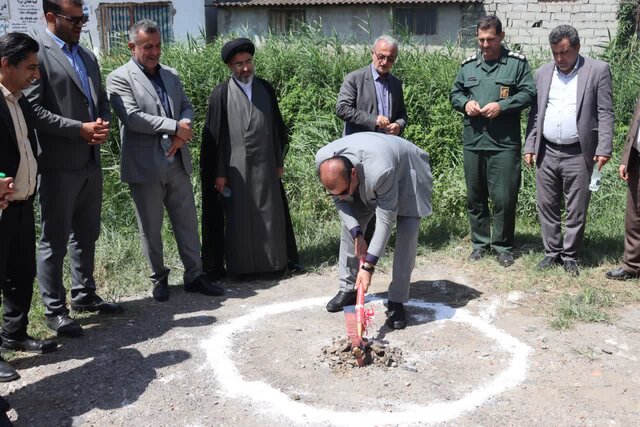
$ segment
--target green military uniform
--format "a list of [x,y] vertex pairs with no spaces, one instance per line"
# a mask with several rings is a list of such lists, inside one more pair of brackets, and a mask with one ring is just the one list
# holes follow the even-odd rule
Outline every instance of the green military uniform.
[[[521,144],[520,111],[532,103],[536,94],[536,89],[530,68],[524,56],[502,47],[500,57],[495,61],[485,62],[480,53],[467,58],[463,63],[454,83],[450,98],[453,107],[464,114],[463,146],[465,178],[467,189],[467,205],[473,248],[487,250],[490,246],[498,253],[511,252],[513,247],[517,198],[520,182],[520,154]],[[498,102],[502,111],[496,118],[488,119],[480,115],[472,117],[465,114],[465,104],[472,100],[477,101],[481,109],[490,102]],[[492,234],[490,229],[489,196],[494,205]]]

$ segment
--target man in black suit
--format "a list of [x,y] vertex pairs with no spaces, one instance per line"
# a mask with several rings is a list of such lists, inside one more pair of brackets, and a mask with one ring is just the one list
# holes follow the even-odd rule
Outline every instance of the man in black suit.
[[102,171],[100,161],[100,145],[107,140],[111,115],[108,98],[103,86],[98,62],[93,52],[79,44],[80,34],[89,17],[83,13],[83,0],[42,0],[46,29],[38,35],[40,68],[40,79],[25,92],[37,116],[48,127],[39,130],[39,141],[41,145],[39,195],[42,229],[37,264],[38,280],[44,305],[47,326],[59,336],[78,336],[83,333],[81,325],[69,315],[63,278],[64,260],[68,251],[71,270],[71,309],[77,312],[119,313],[121,305],[104,301],[97,294],[94,273],[95,243],[99,237],[102,196]]
[[[9,33],[0,37],[0,91],[2,95],[0,102],[0,135],[5,135],[0,140],[0,170],[7,176],[0,188],[0,199],[10,202],[3,209],[0,219],[0,283],[3,298],[3,325],[0,334],[0,347],[4,350],[15,350],[42,353],[54,350],[57,346],[57,342],[35,340],[27,334],[28,314],[31,303],[36,268],[35,257],[35,232],[33,202],[36,185],[38,143],[33,129],[34,117],[29,103],[22,95],[22,90],[30,86],[32,82],[40,77],[37,54],[39,47],[36,41],[27,35],[20,33]],[[18,373],[0,358],[0,382],[12,381],[20,377]]]

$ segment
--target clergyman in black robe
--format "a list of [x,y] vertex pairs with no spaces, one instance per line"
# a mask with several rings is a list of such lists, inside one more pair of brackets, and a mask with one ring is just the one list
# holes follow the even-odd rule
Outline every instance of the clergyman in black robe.
[[283,160],[288,141],[287,134],[273,87],[266,81],[255,76],[252,60],[255,48],[249,39],[236,39],[226,43],[222,50],[222,58],[232,71],[232,77],[214,88],[210,97],[201,148],[201,171],[203,202],[202,223],[202,256],[204,269],[217,276],[224,275],[224,261],[227,271],[233,275],[274,272],[300,267],[285,191],[281,179],[284,169]]

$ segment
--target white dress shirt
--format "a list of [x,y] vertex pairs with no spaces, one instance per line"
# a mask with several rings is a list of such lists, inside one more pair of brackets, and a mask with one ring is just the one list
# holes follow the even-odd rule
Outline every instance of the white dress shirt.
[[545,139],[553,143],[561,145],[566,145],[573,144],[579,141],[577,126],[577,101],[578,69],[581,62],[580,57],[569,74],[564,74],[555,66],[551,83],[543,125],[543,135]]

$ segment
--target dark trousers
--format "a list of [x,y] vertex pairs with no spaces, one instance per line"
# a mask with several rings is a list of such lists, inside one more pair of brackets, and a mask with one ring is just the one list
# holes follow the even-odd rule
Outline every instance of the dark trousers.
[[27,332],[28,318],[33,292],[33,284],[36,272],[35,229],[32,196],[29,200],[12,202],[3,212],[0,222],[0,286],[2,290],[3,302],[3,317],[2,336],[13,339],[24,339]]
[[[561,257],[563,261],[576,260],[578,251],[583,239],[588,209],[591,193],[588,187],[593,166],[586,163],[579,143],[568,145],[556,145],[544,140],[545,146],[544,156],[536,171],[536,192],[538,216],[541,224],[542,238],[546,255],[554,258]],[[561,209],[562,198],[564,200],[566,214],[564,236],[561,227],[562,220]]]
[[640,154],[632,148],[629,163],[627,166],[628,179],[627,183],[628,187],[625,220],[625,232],[624,251],[623,268],[628,271],[634,273],[640,272],[640,158]]
[[99,236],[102,198],[102,170],[98,165],[92,164],[83,169],[74,171],[58,170],[41,170],[39,190],[42,231],[37,262],[38,266],[38,279],[43,302],[46,308],[46,316],[53,316],[68,312],[66,305],[66,291],[63,281],[63,266],[68,247],[70,257],[71,275],[71,293],[72,301],[81,303],[95,294],[94,266],[95,244]]
[[[470,224],[473,249],[487,249],[492,248],[499,253],[510,252],[513,248],[517,199],[520,185],[521,173],[520,153],[516,150],[492,151],[475,151],[463,149],[465,178],[467,190],[467,207]],[[493,230],[491,230],[491,218],[489,206],[489,198],[493,203]]]

